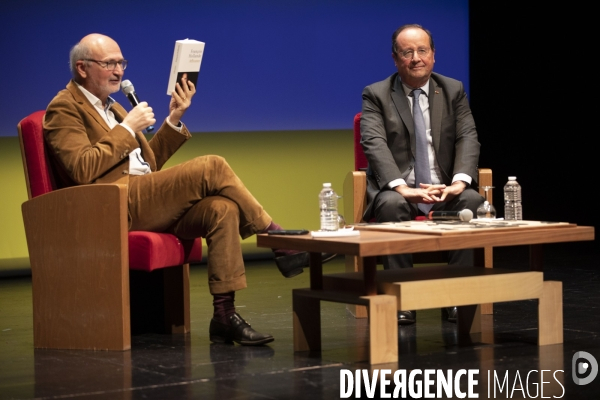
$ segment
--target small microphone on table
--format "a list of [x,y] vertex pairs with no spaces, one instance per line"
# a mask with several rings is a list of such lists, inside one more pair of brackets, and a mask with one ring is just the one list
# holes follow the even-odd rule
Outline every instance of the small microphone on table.
[[433,220],[454,220],[458,221],[469,222],[473,217],[473,212],[468,209],[464,209],[459,211],[430,211],[429,216],[428,214],[428,219]]
[[[137,106],[140,102],[140,101],[131,82],[128,80],[123,80],[121,83],[121,89],[130,102],[133,107]],[[152,125],[146,128],[146,132],[149,133],[154,130],[154,126]]]

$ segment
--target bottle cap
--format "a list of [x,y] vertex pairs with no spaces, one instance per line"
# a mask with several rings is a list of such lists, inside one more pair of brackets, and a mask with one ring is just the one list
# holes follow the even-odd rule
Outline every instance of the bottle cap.
[[331,183],[323,183],[323,187],[331,187]]
[[516,176],[509,176],[508,179],[509,181],[513,181],[517,179]]

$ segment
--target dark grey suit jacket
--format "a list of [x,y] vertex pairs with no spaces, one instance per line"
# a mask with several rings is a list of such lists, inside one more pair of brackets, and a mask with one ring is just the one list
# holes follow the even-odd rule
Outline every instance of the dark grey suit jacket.
[[[409,103],[397,73],[384,80],[368,86],[362,92],[361,142],[369,164],[367,175],[367,196],[368,204],[364,218],[371,219],[371,203],[379,191],[386,188],[388,183],[399,178],[406,179],[414,167],[415,142],[414,125]],[[461,82],[432,72],[429,93],[429,108],[434,150],[441,174],[442,183],[450,185],[454,174],[464,173],[476,180],[480,145],[478,141],[475,125],[464,89]]]

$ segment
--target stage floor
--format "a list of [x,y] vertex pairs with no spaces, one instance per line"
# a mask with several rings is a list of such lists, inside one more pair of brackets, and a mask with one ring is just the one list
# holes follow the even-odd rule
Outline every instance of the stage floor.
[[[307,272],[291,279],[282,278],[272,260],[247,261],[248,288],[236,294],[236,309],[256,330],[272,334],[276,340],[263,348],[212,344],[208,338],[208,327],[212,312],[212,297],[208,294],[206,265],[191,267],[191,299],[192,333],[185,335],[142,334],[132,337],[132,351],[120,352],[32,349],[31,277],[15,277],[0,279],[0,399],[220,399],[340,399],[341,377],[341,370],[378,369],[401,370],[450,369],[455,373],[462,369],[478,369],[478,398],[491,398],[495,387],[497,398],[523,398],[536,397],[596,398],[600,392],[600,376],[584,387],[573,382],[572,359],[575,352],[584,351],[600,359],[600,253],[593,242],[545,246],[545,279],[563,281],[564,325],[564,344],[537,347],[537,301],[525,301],[495,304],[494,316],[484,316],[484,324],[493,329],[492,335],[457,336],[455,324],[442,320],[440,310],[418,311],[416,325],[399,328],[399,363],[369,366],[365,361],[368,337],[366,320],[356,319],[347,312],[343,304],[322,302],[322,352],[314,353],[293,353],[291,289],[309,287]],[[527,269],[528,258],[527,247],[495,249],[494,265],[503,268]],[[324,272],[343,272],[344,260],[339,257],[324,267]],[[494,380],[494,375],[501,381],[507,377],[507,383],[502,392]],[[368,397],[362,387],[362,398]],[[355,390],[350,398],[357,398]]]

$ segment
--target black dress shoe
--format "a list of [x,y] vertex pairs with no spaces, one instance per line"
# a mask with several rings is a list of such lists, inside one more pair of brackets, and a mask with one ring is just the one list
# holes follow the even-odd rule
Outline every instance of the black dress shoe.
[[[303,272],[303,268],[309,265],[309,252],[303,252],[287,255],[277,256],[277,251],[276,253],[275,261],[279,270],[284,277],[289,278],[296,276]],[[322,253],[322,263],[325,263],[331,260],[338,255],[334,253]]]
[[274,340],[273,336],[260,333],[251,328],[251,327],[239,314],[235,313],[229,317],[229,325],[217,321],[213,318],[210,323],[209,334],[210,340],[215,343],[228,343],[235,342],[244,345],[251,346],[262,345],[273,341]]
[[457,321],[457,307],[448,307],[442,309],[442,314],[443,318],[447,319],[448,322],[456,323]]
[[416,311],[398,311],[398,316],[397,314],[398,321],[398,325],[407,325],[414,324],[416,321]]

